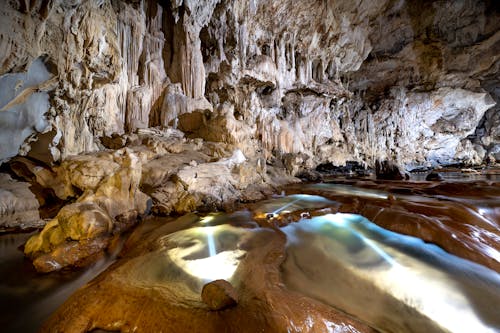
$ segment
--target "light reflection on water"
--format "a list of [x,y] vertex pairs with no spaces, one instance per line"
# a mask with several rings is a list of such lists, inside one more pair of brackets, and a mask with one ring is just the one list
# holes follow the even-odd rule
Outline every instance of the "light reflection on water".
[[[145,288],[154,288],[159,291],[174,295],[178,302],[196,307],[200,306],[200,295],[203,285],[213,280],[224,279],[238,286],[239,282],[235,274],[241,261],[247,252],[241,246],[245,239],[255,232],[251,229],[236,227],[226,224],[220,225],[188,228],[160,237],[156,242],[160,245],[157,249],[145,255],[132,260],[123,269],[127,271],[127,281],[135,285]],[[202,224],[209,222],[213,223],[216,218],[203,218],[198,221]]]
[[282,229],[287,235],[287,259],[283,265],[285,284],[290,288],[322,301],[364,320],[381,331],[400,332],[442,331],[463,332],[497,332],[500,328],[500,317],[497,310],[500,305],[500,275],[484,267],[449,254],[436,246],[425,243],[419,239],[394,233],[381,228],[361,216],[353,214],[329,214],[288,225]]
[[[292,223],[281,229],[287,237],[286,259],[282,266],[282,274],[286,287],[304,294],[350,314],[383,332],[438,332],[448,330],[454,332],[496,332],[500,330],[500,317],[497,312],[500,305],[500,275],[482,266],[451,255],[434,245],[426,244],[419,239],[390,232],[356,214],[329,214]],[[215,279],[227,279],[237,288],[240,284],[238,270],[250,251],[245,245],[250,238],[255,239],[276,231],[258,226],[252,217],[271,213],[277,215],[295,211],[339,206],[336,202],[318,196],[300,194],[263,201],[253,211],[245,210],[229,214],[213,213],[200,218],[194,214],[184,218],[186,223],[156,239],[157,247],[150,252],[132,259],[120,268],[127,281],[144,288],[153,288],[173,295],[183,306],[200,307],[200,291],[204,284]],[[81,274],[75,275],[73,281],[61,287],[55,287],[56,282],[22,311],[24,317],[38,317],[23,322],[18,317],[15,331],[29,332],[36,330],[36,325],[60,304],[77,288],[108,266],[109,262],[102,262]],[[343,195],[355,195],[386,200],[387,192],[319,183],[316,188],[338,191]],[[30,288],[44,281],[43,277],[26,281],[26,287]],[[27,291],[17,292],[10,290],[17,297],[29,297]],[[167,224],[157,229],[169,229]],[[13,256],[11,251],[4,256]]]
[[66,272],[47,274],[40,274],[36,273],[30,262],[24,256],[22,251],[18,247],[25,243],[32,234],[5,234],[0,236],[0,327],[2,332],[21,332],[25,333],[37,332],[41,323],[75,291],[107,268],[115,259],[117,252],[98,261],[91,266],[80,272]]

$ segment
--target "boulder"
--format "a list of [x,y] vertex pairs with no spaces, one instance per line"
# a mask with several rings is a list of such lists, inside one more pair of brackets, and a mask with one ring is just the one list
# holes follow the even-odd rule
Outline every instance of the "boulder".
[[[69,183],[75,183],[75,177],[84,192],[77,201],[62,208],[54,219],[49,222],[41,232],[31,237],[26,244],[24,251],[27,256],[34,260],[35,269],[45,272],[60,269],[67,266],[79,266],[83,263],[90,262],[89,257],[93,257],[106,248],[114,234],[126,229],[142,214],[147,210],[149,197],[139,190],[142,166],[139,157],[129,149],[124,149],[111,153],[94,155],[90,154],[72,160],[65,164]],[[96,178],[91,176],[91,171],[106,165],[113,167],[98,170]],[[119,223],[115,226],[117,219]]]
[[444,179],[441,174],[437,173],[439,172],[432,171],[426,176],[425,180],[428,181],[443,181]]
[[39,211],[39,202],[34,194],[30,189],[30,185],[29,183],[17,181],[11,178],[9,174],[0,173],[0,230],[21,229],[37,228],[42,226],[45,222],[40,218]]
[[388,180],[402,180],[406,178],[406,176],[405,175],[395,163],[387,161],[388,160],[381,161],[377,160],[376,165],[376,177],[377,179]]
[[238,300],[238,296],[236,291],[232,285],[227,281],[222,279],[213,281],[204,285],[202,290],[201,297],[204,303],[207,304],[210,309],[215,311],[227,309],[228,308],[237,305]]

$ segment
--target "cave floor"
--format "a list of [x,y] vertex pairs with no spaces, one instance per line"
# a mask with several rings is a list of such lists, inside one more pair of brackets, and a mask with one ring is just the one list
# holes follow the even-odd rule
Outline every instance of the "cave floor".
[[[495,174],[479,176],[448,174],[442,182],[415,181],[384,181],[344,177],[330,178],[321,183],[286,185],[281,193],[263,201],[244,205],[232,212],[192,213],[176,218],[148,217],[126,236],[114,252],[83,271],[37,275],[17,247],[24,243],[29,234],[8,234],[0,236],[2,271],[0,283],[2,304],[0,319],[5,332],[33,331],[56,332],[118,331],[155,332],[286,332],[404,332],[494,332],[500,330],[500,319],[495,312],[500,304],[500,176]],[[210,309],[201,297],[203,285],[218,279],[228,280],[234,290],[236,304],[220,310]]]

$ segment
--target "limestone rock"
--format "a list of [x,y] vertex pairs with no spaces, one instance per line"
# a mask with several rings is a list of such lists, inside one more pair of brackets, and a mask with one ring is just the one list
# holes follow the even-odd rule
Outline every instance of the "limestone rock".
[[207,304],[210,309],[216,311],[225,309],[236,305],[238,301],[238,297],[236,291],[233,287],[228,281],[224,280],[216,280],[211,282],[204,285],[202,289],[201,297],[204,303]]
[[[67,167],[70,184],[77,184],[86,191],[79,197],[77,201],[62,208],[54,219],[48,223],[40,233],[31,237],[25,245],[25,254],[34,260],[35,267],[41,269],[45,272],[62,268],[69,265],[76,266],[90,256],[95,255],[107,247],[115,227],[115,219],[123,219],[126,215],[127,225],[147,210],[149,197],[139,190],[140,181],[142,173],[142,164],[138,156],[126,148],[107,155],[87,155],[83,158],[70,160]],[[96,167],[95,161],[104,161],[105,165],[112,165],[111,168],[100,170],[101,175],[97,175],[97,180],[93,177],[82,177],[82,170],[90,170]],[[116,228],[124,230],[123,223],[119,223]]]
[[153,197],[153,209],[164,214],[204,207],[218,208],[245,197],[245,190],[252,188],[250,197],[259,197],[261,186],[269,188],[326,163],[345,165],[349,160],[374,169],[378,161],[393,160],[401,170],[455,163],[475,165],[487,160],[500,160],[499,111],[498,47],[500,39],[500,17],[491,1],[460,2],[447,0],[429,5],[423,2],[378,0],[301,2],[284,0],[270,2],[250,0],[148,1],[38,1],[7,1],[0,9],[0,131],[6,143],[0,151],[1,162],[20,154],[46,163],[46,169],[30,168],[31,183],[54,192],[60,200],[95,203],[112,219],[148,209],[146,192]]
[[106,237],[99,237],[92,239],[88,239],[81,241],[68,241],[55,248],[53,252],[41,254],[33,260],[33,265],[38,272],[45,273],[56,271],[69,266],[72,267],[84,267],[90,264],[100,257],[105,249],[109,246],[110,240]]
[[386,160],[384,161],[377,161],[376,166],[376,175],[377,179],[394,180],[400,180],[405,179],[405,176],[397,165],[392,162]]
[[126,144],[126,138],[117,134],[118,133],[112,133],[112,135],[110,136],[104,136],[101,138],[101,142],[106,148],[113,149],[119,149],[123,148]]
[[0,86],[2,90],[0,97],[0,138],[3,143],[0,149],[0,163],[18,154],[20,149],[24,154],[31,149],[22,148],[24,141],[30,137],[30,135],[36,132],[45,132],[50,127],[45,115],[50,106],[48,93],[44,89],[44,85],[53,76],[47,69],[42,58],[40,57],[31,62],[27,71],[19,73],[1,75],[5,72],[0,71]]
[[75,241],[92,239],[107,234],[112,230],[113,224],[112,220],[106,212],[95,203],[81,203],[81,202],[65,206],[58,214],[56,218],[47,224],[40,234],[34,236],[29,239],[25,246],[25,253],[34,258],[41,253],[47,253],[52,251],[59,246],[69,241]]
[[35,195],[30,189],[30,184],[25,182],[21,182],[14,180],[8,175],[4,173],[0,173],[0,229],[4,230],[9,229],[22,229],[37,228],[42,226],[46,223],[40,218],[39,211],[40,204]]
[[[500,124],[498,114],[498,72],[499,15],[491,1],[467,2],[446,1],[428,6],[422,2],[367,1],[332,1],[310,4],[287,0],[274,1],[272,5],[262,1],[232,0],[221,2],[212,0],[180,1],[170,4],[152,1],[117,2],[105,1],[77,1],[72,5],[62,1],[7,2],[0,10],[1,22],[0,81],[8,93],[0,98],[2,118],[11,139],[2,159],[32,150],[32,155],[48,162],[102,149],[100,137],[128,134],[154,126],[180,128],[191,138],[197,137],[234,145],[250,159],[300,156],[291,168],[292,174],[325,163],[340,165],[352,160],[374,168],[376,160],[390,159],[396,154],[398,164],[408,169],[428,164],[466,163],[479,164],[489,156],[497,154]],[[109,141],[103,145],[115,148],[123,148],[123,140],[116,139],[114,144]],[[24,80],[22,88],[15,91],[17,77]]]

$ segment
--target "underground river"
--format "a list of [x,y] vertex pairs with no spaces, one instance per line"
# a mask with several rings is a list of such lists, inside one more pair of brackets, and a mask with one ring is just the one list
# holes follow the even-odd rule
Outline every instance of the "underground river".
[[[81,272],[66,272],[41,275],[35,273],[18,248],[27,240],[29,234],[7,234],[0,236],[0,274],[1,322],[5,332],[36,332],[40,327],[47,332],[127,331],[150,332],[156,331],[231,332],[305,332],[498,332],[500,328],[500,179],[498,175],[475,177],[450,175],[442,182],[412,181],[378,181],[367,179],[335,178],[322,183],[290,185],[268,200],[246,205],[231,213],[188,214],[178,218],[147,218],[109,255]],[[211,311],[201,300],[200,295],[205,284],[218,279],[229,281],[238,296],[238,305],[219,311]]]

